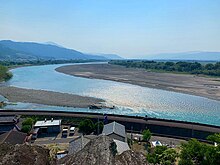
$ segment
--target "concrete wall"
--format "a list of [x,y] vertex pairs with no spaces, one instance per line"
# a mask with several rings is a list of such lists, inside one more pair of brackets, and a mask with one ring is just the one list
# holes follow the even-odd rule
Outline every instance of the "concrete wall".
[[[148,129],[154,134],[166,136],[184,138],[196,138],[202,140],[206,140],[207,136],[212,134],[214,133],[209,132],[196,130],[184,128],[172,127],[165,126],[161,125],[145,124],[128,122],[124,122],[116,121],[119,123],[125,126],[126,128],[126,130],[131,130],[134,132],[141,132],[146,129]],[[109,122],[111,122],[110,120]]]
[[61,127],[59,126],[51,126],[49,127],[48,128],[48,133],[59,133],[61,131]]

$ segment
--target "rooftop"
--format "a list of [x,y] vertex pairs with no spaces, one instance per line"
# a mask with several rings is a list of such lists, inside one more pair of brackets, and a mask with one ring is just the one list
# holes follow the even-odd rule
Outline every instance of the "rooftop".
[[16,122],[15,118],[16,120],[16,116],[12,115],[0,115],[0,121],[1,125],[3,123],[15,123]]
[[20,144],[24,143],[26,137],[26,133],[19,132],[14,130],[12,130],[10,131],[0,135],[0,143],[5,143],[16,144]]
[[109,135],[113,133],[114,133],[123,137],[126,137],[125,128],[125,126],[118,123],[114,121],[114,122],[104,125],[103,131],[102,134]]
[[46,120],[42,121],[37,121],[35,125],[33,126],[36,127],[40,127],[53,126],[57,126],[61,125],[61,120]]
[[128,143],[124,142],[114,139],[112,140],[116,143],[117,147],[117,151],[119,155],[125,151],[130,150],[129,145],[128,147]]

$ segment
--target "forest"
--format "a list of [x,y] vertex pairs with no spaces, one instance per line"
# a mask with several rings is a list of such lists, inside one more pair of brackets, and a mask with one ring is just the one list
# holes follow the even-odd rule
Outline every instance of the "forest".
[[182,73],[197,74],[212,76],[220,76],[220,62],[212,63],[208,63],[204,64],[197,62],[184,62],[186,61],[172,62],[171,63],[170,61],[166,62],[148,61],[144,60],[113,60],[108,63],[111,64],[112,64],[124,66],[128,68],[143,68],[150,71],[170,72],[173,73]]

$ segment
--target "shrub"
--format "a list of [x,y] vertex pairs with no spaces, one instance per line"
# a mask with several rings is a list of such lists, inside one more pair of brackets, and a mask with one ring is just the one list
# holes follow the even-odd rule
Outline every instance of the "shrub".
[[94,130],[94,122],[93,124],[92,120],[88,119],[84,119],[86,120],[81,121],[79,125],[79,131],[83,133],[84,134],[91,134]]
[[145,141],[149,141],[152,135],[149,129],[145,130],[144,130],[142,134],[143,136],[143,140]]
[[26,125],[22,126],[22,127],[21,131],[25,133],[29,133],[30,132],[32,127],[29,125]]

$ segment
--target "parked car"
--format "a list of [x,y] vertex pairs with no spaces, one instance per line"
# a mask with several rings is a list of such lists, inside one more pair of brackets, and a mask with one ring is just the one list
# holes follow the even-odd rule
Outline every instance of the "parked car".
[[74,135],[75,131],[75,127],[70,127],[70,131],[69,133],[70,137],[72,135]]
[[67,136],[68,134],[68,127],[63,127],[62,132],[62,136]]

